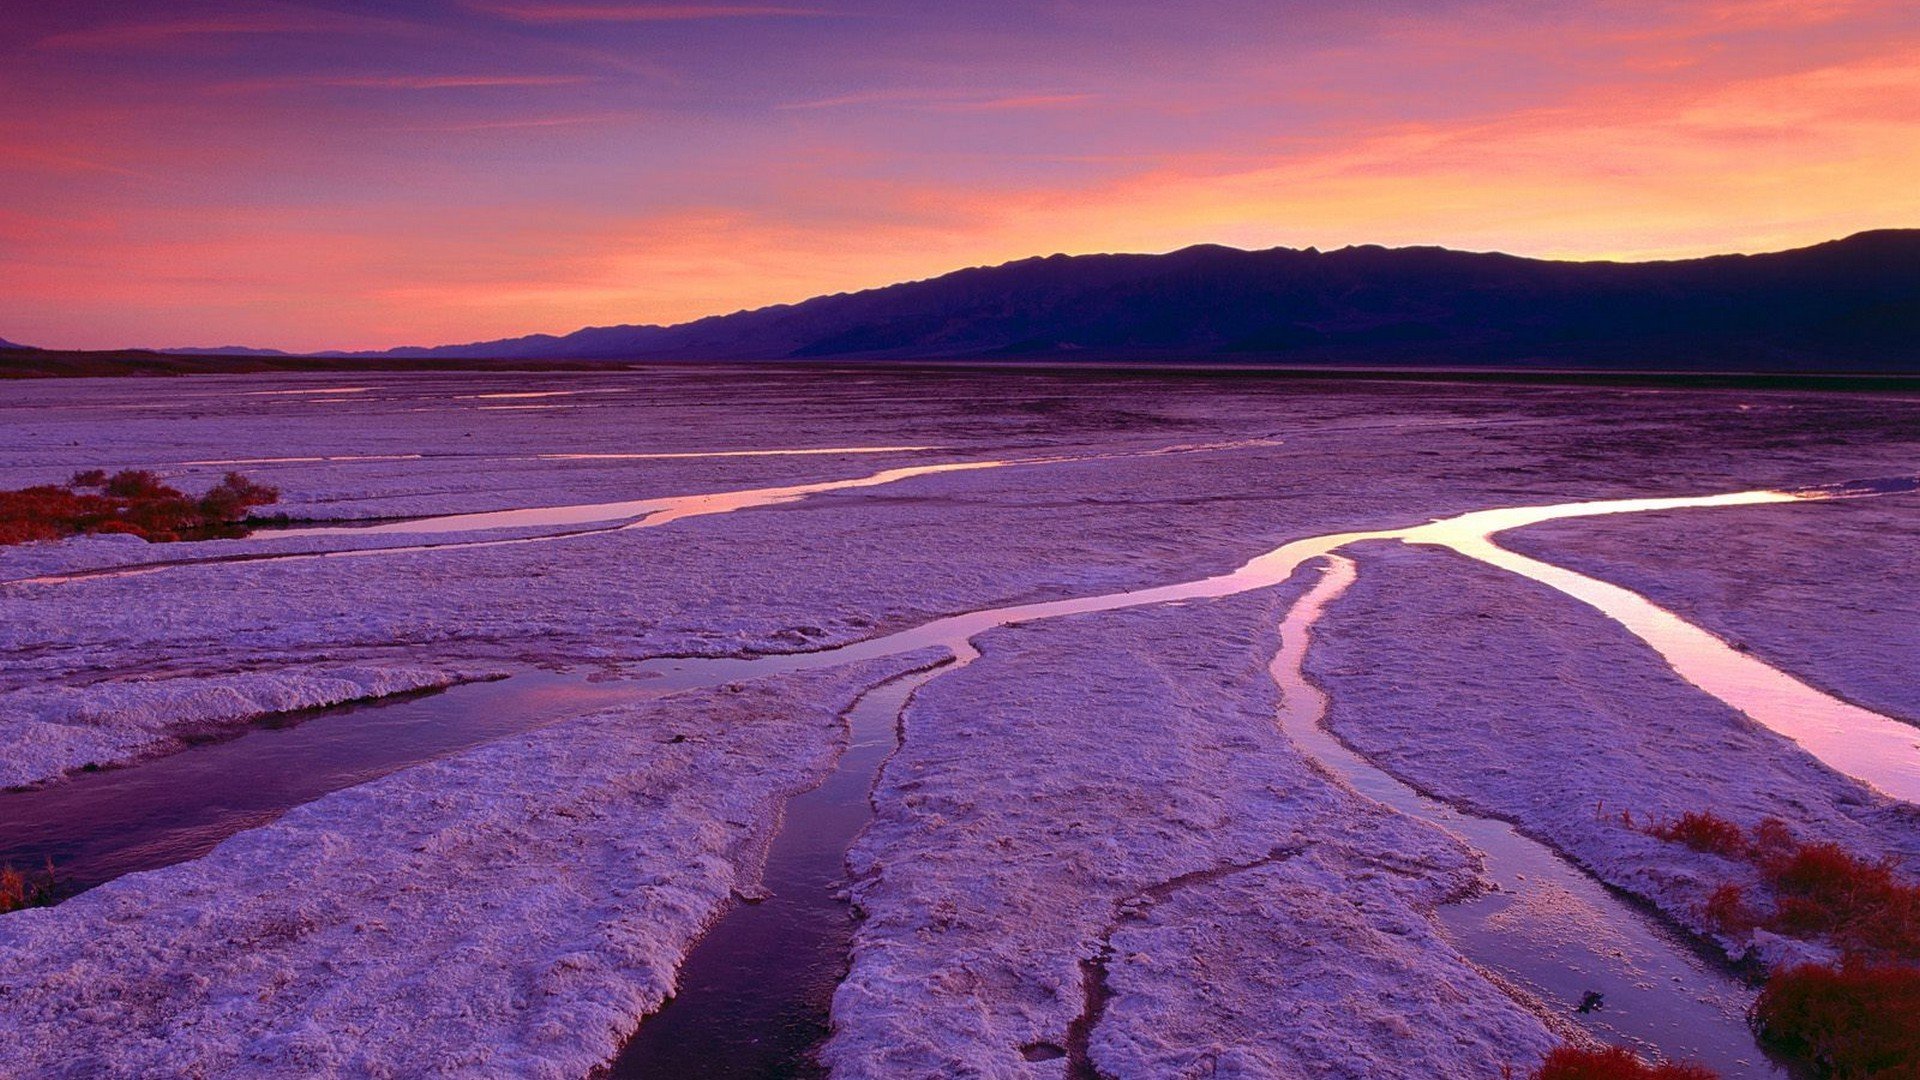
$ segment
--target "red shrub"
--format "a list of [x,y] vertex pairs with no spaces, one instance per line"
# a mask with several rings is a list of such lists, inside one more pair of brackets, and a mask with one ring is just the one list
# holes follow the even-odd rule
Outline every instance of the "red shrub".
[[1754,828],[1753,844],[1754,858],[1763,860],[1789,853],[1798,846],[1798,842],[1785,822],[1778,818],[1770,817],[1761,820]]
[[1838,967],[1805,964],[1772,975],[1752,1009],[1754,1022],[1763,1039],[1777,1048],[1816,1063],[1838,1079],[1871,1078],[1910,1080],[1920,1076],[1920,970],[1910,966],[1849,960]]
[[[67,487],[47,485],[0,493],[0,544],[12,544],[89,533],[129,533],[153,541],[164,541],[245,535],[240,523],[249,509],[276,501],[278,490],[254,483],[233,472],[197,500],[161,482],[154,473],[127,469],[108,478],[101,469],[76,473]],[[79,489],[99,489],[99,494]]]
[[1791,936],[1827,938],[1847,952],[1899,959],[1920,959],[1920,888],[1899,881],[1891,860],[1867,861],[1832,843],[1801,844],[1788,852],[1768,855],[1760,859],[1761,872],[1778,895],[1772,927]]
[[43,872],[31,875],[23,874],[10,866],[0,867],[0,914],[31,907],[52,905],[57,897],[57,882],[50,860]]
[[256,483],[237,472],[228,472],[220,484],[209,490],[199,501],[198,508],[202,518],[214,521],[234,521],[240,519],[248,509],[276,502],[280,494],[277,488]]
[[1723,932],[1732,935],[1743,935],[1751,932],[1761,921],[1760,916],[1748,905],[1744,889],[1738,884],[1728,883],[1717,887],[1706,902],[1704,913],[1711,924]]
[[[1772,974],[1751,1013],[1756,1028],[1767,1043],[1839,1079],[1920,1080],[1920,949],[1920,887],[1902,881],[1892,860],[1865,860],[1834,843],[1800,843],[1783,821],[1767,818],[1754,827],[1748,844],[1737,826],[1705,813],[1683,815],[1679,821],[1648,830],[1653,834],[1697,849],[1746,858],[1757,870],[1771,895],[1770,910],[1756,908],[1740,884],[1722,884],[1708,899],[1704,913],[1716,928],[1740,935],[1761,927],[1792,937],[1828,942],[1844,955],[1839,965],[1802,965]],[[1636,1073],[1552,1073],[1560,1080]]]
[[1649,834],[1702,851],[1743,858],[1755,866],[1772,895],[1770,910],[1753,903],[1740,885],[1722,884],[1708,899],[1704,913],[1713,925],[1727,933],[1746,933],[1757,927],[1807,940],[1826,940],[1846,953],[1885,959],[1920,959],[1920,887],[1901,881],[1891,860],[1868,861],[1833,843],[1800,843],[1780,819],[1764,819],[1752,831],[1751,841],[1739,826],[1709,812],[1688,812],[1675,821],[1648,827]]
[[106,495],[130,499],[150,499],[183,498],[183,493],[163,483],[157,474],[146,470],[122,470],[108,479],[103,489]]
[[1680,843],[1695,850],[1734,858],[1744,856],[1749,849],[1746,834],[1739,825],[1710,812],[1685,812],[1678,820],[1649,827],[1647,831],[1658,838]]
[[1716,1080],[1717,1074],[1703,1066],[1693,1063],[1648,1064],[1623,1047],[1610,1047],[1604,1050],[1593,1050],[1563,1046],[1553,1050],[1531,1076],[1531,1080]]

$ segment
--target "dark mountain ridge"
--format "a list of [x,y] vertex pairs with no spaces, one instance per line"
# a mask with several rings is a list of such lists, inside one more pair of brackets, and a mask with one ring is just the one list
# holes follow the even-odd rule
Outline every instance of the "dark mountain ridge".
[[[1642,263],[1554,261],[1432,247],[1244,250],[1205,244],[1165,254],[1055,255],[957,271],[939,277],[696,320],[675,326],[621,325],[458,345],[317,354],[328,357],[679,360],[903,359],[1101,360],[1369,366],[1574,367],[1714,371],[1920,371],[1920,230],[1879,230],[1792,251]],[[227,347],[219,352],[270,356],[274,351]]]

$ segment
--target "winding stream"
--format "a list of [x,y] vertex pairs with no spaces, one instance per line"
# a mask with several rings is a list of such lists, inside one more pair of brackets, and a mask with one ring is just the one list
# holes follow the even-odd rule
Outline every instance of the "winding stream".
[[[1481,853],[1498,890],[1441,907],[1437,913],[1457,948],[1472,960],[1607,1042],[1631,1045],[1650,1055],[1701,1061],[1726,1078],[1782,1074],[1756,1048],[1743,1019],[1755,993],[1643,911],[1628,904],[1546,846],[1521,835],[1505,821],[1473,815],[1421,793],[1370,763],[1324,727],[1328,697],[1302,673],[1313,623],[1358,574],[1352,560],[1333,555],[1318,582],[1291,608],[1280,628],[1281,646],[1269,670],[1281,691],[1280,726],[1310,756],[1360,794],[1456,834]],[[1603,995],[1604,1006],[1584,1013],[1576,1011],[1589,992]]]
[[[660,660],[642,664],[606,693],[619,700],[941,647],[959,663],[903,677],[868,692],[850,714],[854,742],[824,786],[792,801],[766,870],[771,900],[736,907],[695,947],[682,973],[679,997],[645,1024],[618,1064],[619,1075],[672,1075],[697,1052],[704,1075],[790,1075],[802,1068],[825,1023],[825,1002],[844,967],[849,930],[844,902],[835,898],[847,845],[868,819],[867,792],[893,744],[889,733],[914,687],[977,656],[970,639],[997,627],[1055,617],[1233,595],[1284,583],[1309,562],[1331,556],[1330,569],[1287,618],[1272,673],[1284,693],[1280,724],[1310,754],[1362,794],[1457,832],[1485,854],[1502,891],[1442,909],[1442,920],[1469,959],[1562,1006],[1590,989],[1606,994],[1607,1008],[1581,1018],[1596,1033],[1668,1057],[1700,1057],[1730,1077],[1765,1073],[1742,1018],[1748,991],[1738,979],[1702,959],[1646,915],[1504,823],[1475,817],[1416,793],[1350,750],[1318,725],[1325,698],[1300,676],[1308,625],[1354,574],[1353,563],[1333,553],[1358,540],[1386,540],[1439,545],[1551,586],[1597,608],[1654,647],[1679,675],[1856,778],[1900,799],[1920,800],[1920,735],[1913,727],[1832,698],[1730,647],[1630,591],[1507,551],[1491,541],[1499,531],[1559,518],[1838,497],[1826,492],[1748,492],[1689,498],[1613,500],[1472,512],[1408,528],[1323,535],[1286,543],[1227,573],[1193,581],[1102,595],[1000,607],[937,619],[905,631],[815,652],[735,660]],[[107,782],[83,777],[71,786],[94,793],[21,845],[9,809],[62,789],[0,795],[8,851],[47,851],[164,811],[183,784],[139,782],[151,770],[194,768],[182,760],[221,750],[237,762],[273,752],[255,735],[103,776],[121,776],[110,823],[88,812]],[[969,462],[891,470],[860,479],[701,497],[641,513],[713,513],[934,472],[996,467],[1006,462]],[[418,761],[379,738],[359,738],[341,753],[361,758],[336,787]],[[239,813],[196,835],[194,853],[254,821]],[[121,872],[185,858],[177,845],[156,864],[137,847],[114,864]],[[732,1072],[708,1070],[718,1046],[740,1061]],[[323,793],[308,786],[291,796],[296,802]],[[443,753],[488,736],[455,739]],[[643,527],[652,515],[616,527]]]
[[829,1035],[827,1020],[834,991],[847,971],[853,927],[844,892],[849,883],[844,854],[871,817],[868,795],[875,776],[897,745],[896,727],[915,689],[957,664],[947,665],[905,675],[867,691],[847,714],[851,741],[822,785],[790,800],[763,872],[764,899],[734,905],[688,953],[677,975],[674,997],[644,1022],[607,1072],[614,1078],[648,1080],[661,1077],[782,1078],[820,1075],[810,1052]]

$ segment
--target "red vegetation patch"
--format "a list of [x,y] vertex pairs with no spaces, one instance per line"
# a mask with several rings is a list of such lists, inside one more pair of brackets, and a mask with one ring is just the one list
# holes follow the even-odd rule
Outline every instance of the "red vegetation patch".
[[1775,1046],[1817,1064],[1836,1078],[1881,1078],[1885,1080],[1920,1078],[1920,969],[1905,965],[1849,960],[1838,966],[1806,965],[1775,973],[1768,981],[1753,1009],[1753,1019],[1762,1036]]
[[1745,856],[1749,846],[1745,831],[1737,824],[1710,812],[1686,812],[1676,821],[1654,825],[1648,828],[1649,834],[1668,841],[1677,842],[1695,850],[1735,858]]
[[1550,1052],[1540,1067],[1531,1074],[1531,1080],[1716,1080],[1717,1074],[1704,1066],[1693,1063],[1672,1063],[1648,1064],[1625,1048],[1615,1047],[1599,1050],[1562,1046]]
[[1842,953],[1839,964],[1805,964],[1771,974],[1751,1013],[1762,1040],[1840,1080],[1920,1080],[1920,886],[1902,880],[1892,859],[1866,860],[1834,843],[1800,843],[1783,821],[1764,819],[1748,834],[1738,826],[1709,814],[1686,814],[1678,821],[1648,829],[1651,834],[1701,850],[1743,859],[1753,866],[1770,894],[1771,905],[1756,904],[1742,886],[1730,882],[1714,890],[1704,909],[1713,926],[1738,937],[1760,928],[1802,940],[1825,942]]
[[1759,864],[1764,876],[1777,893],[1772,929],[1790,936],[1827,939],[1847,953],[1914,959],[1920,958],[1920,888],[1898,881],[1891,860],[1866,861],[1835,844],[1802,844],[1787,852],[1763,857]]
[[1752,863],[1772,895],[1771,911],[1758,907],[1738,884],[1722,885],[1708,898],[1705,913],[1713,925],[1730,934],[1743,935],[1758,927],[1803,940],[1823,940],[1849,954],[1898,959],[1920,959],[1920,887],[1901,881],[1891,860],[1866,860],[1833,843],[1800,843],[1782,821],[1767,818],[1753,829],[1751,837],[1738,825],[1710,813],[1687,813],[1678,820],[1648,827],[1650,835]]
[[78,534],[127,533],[155,542],[240,536],[246,533],[241,523],[251,508],[273,503],[280,496],[277,489],[253,482],[234,472],[196,499],[162,482],[156,474],[141,470],[125,470],[109,477],[102,469],[77,473],[66,486],[44,485],[0,493],[0,545],[57,539]]
[[50,861],[43,872],[25,875],[11,866],[0,867],[0,914],[31,907],[50,906],[57,898],[57,881]]
[[1745,889],[1738,884],[1726,883],[1717,887],[1706,902],[1704,912],[1711,924],[1730,935],[1743,936],[1750,933],[1761,924],[1762,919],[1747,902]]

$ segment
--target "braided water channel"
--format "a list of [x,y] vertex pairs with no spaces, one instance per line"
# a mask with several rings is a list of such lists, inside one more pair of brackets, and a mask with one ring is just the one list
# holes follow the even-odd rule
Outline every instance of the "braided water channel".
[[[930,649],[945,650],[956,662],[908,675],[869,691],[850,713],[851,745],[825,786],[792,801],[769,855],[768,898],[733,908],[697,945],[680,974],[681,995],[646,1024],[615,1066],[620,1076],[677,1076],[694,1065],[708,1076],[796,1076],[811,1071],[811,1048],[826,1031],[828,999],[847,962],[853,923],[841,892],[846,846],[871,816],[867,798],[912,690],[978,655],[970,640],[994,628],[1057,617],[1228,596],[1284,583],[1305,567],[1363,539],[1438,544],[1548,584],[1601,610],[1647,642],[1685,678],[1840,769],[1898,798],[1920,800],[1920,757],[1912,727],[1829,697],[1715,639],[1629,591],[1506,552],[1489,539],[1504,529],[1566,517],[1770,503],[1871,493],[1837,488],[1814,492],[1747,492],[1701,497],[1605,501],[1474,512],[1411,528],[1323,535],[1287,543],[1228,573],[1194,581],[1096,596],[992,608],[938,619],[912,629],[821,651],[743,659],[659,659],[628,669],[639,681],[621,680],[593,692],[629,699]],[[1501,822],[1472,816],[1418,794],[1348,749],[1318,726],[1325,699],[1298,674],[1311,620],[1352,575],[1352,564],[1335,556],[1330,569],[1288,617],[1272,672],[1282,691],[1282,728],[1336,776],[1366,796],[1449,829],[1483,852],[1499,892],[1441,909],[1441,918],[1466,958],[1557,1010],[1594,989],[1608,995],[1603,1012],[1567,1015],[1603,1039],[1630,1042],[1657,1056],[1700,1059],[1730,1077],[1769,1074],[1745,1026],[1746,983],[1552,852]],[[388,740],[362,739],[356,768],[341,771],[356,783],[422,759],[420,752],[392,761]],[[79,800],[34,839],[50,851],[100,827]],[[166,808],[124,804],[111,817],[118,847],[140,850],[138,821]],[[60,787],[0,796],[0,846],[14,838],[18,808]],[[204,798],[206,793],[150,784],[138,787],[144,799]],[[279,811],[262,807],[225,831],[248,827]],[[1581,935],[1566,934],[1567,918],[1539,918],[1540,913],[1577,914]],[[288,795],[281,810],[322,793],[303,789]],[[137,856],[115,863],[118,872],[147,868]],[[256,736],[220,744],[238,756]],[[492,732],[452,741],[452,749],[504,733]],[[152,866],[185,858],[175,849]],[[449,715],[445,724],[457,733],[464,721]],[[71,780],[77,793],[94,777]],[[202,829],[200,844],[219,838]]]

